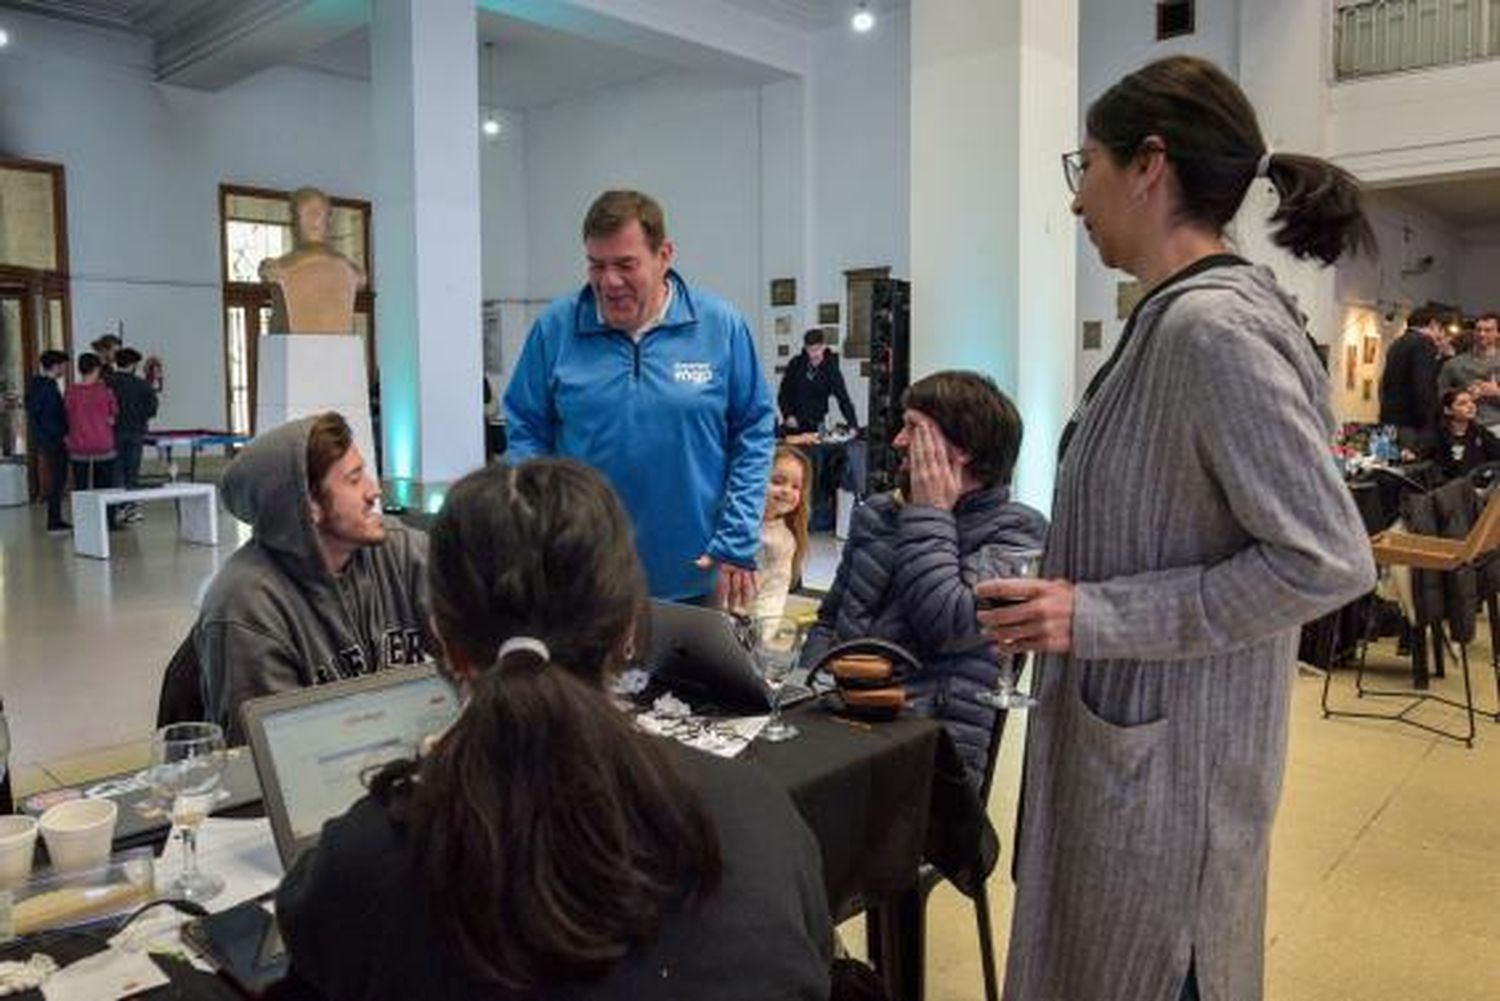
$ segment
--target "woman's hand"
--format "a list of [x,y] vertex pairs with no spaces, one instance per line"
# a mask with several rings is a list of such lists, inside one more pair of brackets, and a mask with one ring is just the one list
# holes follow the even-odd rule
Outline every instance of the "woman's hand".
[[948,443],[931,419],[924,418],[916,423],[910,438],[908,453],[912,503],[951,511],[962,493],[961,469],[950,461]]
[[978,616],[981,625],[1003,650],[1020,650],[1062,654],[1070,653],[1075,601],[1075,586],[1069,581],[1058,579],[999,578],[980,582],[975,589],[976,598],[1013,602],[979,611]]

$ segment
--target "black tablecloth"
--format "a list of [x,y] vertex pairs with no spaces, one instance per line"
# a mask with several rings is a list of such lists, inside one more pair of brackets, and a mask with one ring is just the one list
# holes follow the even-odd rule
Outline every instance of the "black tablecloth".
[[[855,899],[870,905],[914,890],[921,861],[931,862],[963,891],[973,893],[998,859],[998,839],[944,727],[929,720],[912,717],[876,724],[848,721],[825,713],[814,703],[787,712],[801,732],[798,738],[778,744],[755,742],[744,754],[776,777],[788,791],[822,847],[825,883],[834,914]],[[152,999],[216,999],[237,997],[224,981],[178,961],[153,957],[173,983],[139,996]],[[28,938],[0,948],[0,959],[25,958],[35,951],[45,951],[64,963],[102,949],[102,940],[71,933]],[[117,848],[163,841],[168,830],[158,819],[125,820],[131,812],[123,801]],[[246,753],[236,756],[227,770],[233,798],[227,805],[235,815],[245,815],[257,805],[248,796],[254,775]],[[14,995],[26,999],[41,999],[40,991]],[[302,996],[293,984],[286,996]]]

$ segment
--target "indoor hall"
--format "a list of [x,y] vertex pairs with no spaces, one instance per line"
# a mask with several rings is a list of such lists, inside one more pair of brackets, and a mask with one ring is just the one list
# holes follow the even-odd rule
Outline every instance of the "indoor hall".
[[[855,418],[832,405],[814,456],[819,483],[809,558],[788,609],[809,618],[835,577],[849,521],[864,495],[892,485],[899,418],[880,351],[896,340],[910,379],[948,367],[984,371],[1014,400],[1025,426],[1013,493],[1048,513],[1062,428],[1118,342],[1141,286],[1104,264],[1072,213],[1058,157],[1078,146],[1088,105],[1125,73],[1169,53],[1200,54],[1227,70],[1254,103],[1270,148],[1325,156],[1363,181],[1380,256],[1317,270],[1276,249],[1260,223],[1275,201],[1258,186],[1230,232],[1236,251],[1269,266],[1296,297],[1328,370],[1331,407],[1342,425],[1376,425],[1384,356],[1416,306],[1448,306],[1460,330],[1500,304],[1495,257],[1500,11],[1490,3],[1292,0],[1125,5],[1086,0],[1040,19],[1028,3],[688,0],[443,3],[439,15],[424,3],[285,4],[251,24],[229,3],[58,3],[0,2],[0,176],[5,456],[0,531],[0,674],[16,799],[147,768],[163,671],[193,627],[211,579],[251,533],[221,502],[228,455],[271,425],[277,302],[258,265],[294,248],[293,191],[314,186],[328,195],[332,244],[367,276],[352,305],[356,341],[385,502],[424,525],[461,474],[504,453],[505,396],[530,331],[549,303],[584,286],[579,226],[592,198],[607,187],[638,187],[661,200],[683,279],[717,293],[744,317],[772,398],[812,329],[834,350]],[[1486,616],[1468,650],[1479,716],[1472,748],[1398,723],[1323,718],[1320,667],[1304,664],[1293,684],[1285,783],[1273,830],[1265,931],[1266,998],[1488,997],[1500,991],[1491,956],[1500,940],[1496,852],[1496,697]],[[141,482],[215,486],[217,545],[184,539],[186,501],[139,504],[140,519],[107,534],[108,559],[78,555],[72,535],[49,535],[21,393],[48,347],[76,357],[110,333],[157,363],[159,447],[146,446]],[[944,880],[926,905],[926,997],[984,997],[972,903]],[[996,960],[1003,978],[1014,893],[1010,870],[1028,712],[1014,711],[1005,726],[986,810],[1000,853],[988,885]],[[1371,682],[1409,690],[1410,660],[1387,621],[1370,650]],[[1353,707],[1352,622],[1344,622],[1331,689],[1337,706]],[[1427,691],[1463,701],[1454,651]],[[865,957],[864,925],[858,916],[839,926],[840,941]],[[1462,729],[1461,711],[1429,704],[1418,718]],[[889,322],[909,306],[909,342]]]

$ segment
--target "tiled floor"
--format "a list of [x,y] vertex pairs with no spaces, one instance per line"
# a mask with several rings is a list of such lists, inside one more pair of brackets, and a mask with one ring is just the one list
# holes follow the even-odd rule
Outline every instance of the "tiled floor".
[[[1296,684],[1289,764],[1273,849],[1267,934],[1266,996],[1273,1001],[1493,1001],[1500,998],[1500,724],[1484,719],[1473,751],[1388,723],[1321,719],[1319,679],[1305,676]],[[178,544],[169,510],[149,510],[145,524],[115,536],[116,558],[107,564],[72,556],[69,539],[45,537],[37,509],[0,509],[0,682],[12,734],[16,784],[25,790],[81,781],[144,762],[162,669],[193,619],[192,602],[202,581],[230,551],[238,536],[234,521],[224,519],[225,543],[216,550]],[[971,906],[945,886],[931,898],[929,920],[929,997],[937,1001],[968,1001],[981,995]],[[1008,728],[990,811],[1007,847],[1017,792],[1023,724]],[[836,566],[837,549],[825,538],[817,543],[806,575],[810,585],[826,586]],[[1472,647],[1480,703],[1493,709],[1496,698],[1487,643]],[[996,925],[1006,935],[1011,893],[1003,864],[990,887]],[[861,942],[857,921],[843,935],[852,947]],[[1336,690],[1349,703],[1349,678],[1339,675]],[[1388,648],[1375,661],[1394,664]],[[1451,671],[1444,690],[1457,689]]]

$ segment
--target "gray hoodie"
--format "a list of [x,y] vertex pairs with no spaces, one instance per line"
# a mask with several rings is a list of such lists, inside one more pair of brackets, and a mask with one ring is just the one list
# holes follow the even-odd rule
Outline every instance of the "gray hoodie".
[[226,470],[221,485],[226,506],[236,518],[253,525],[253,537],[222,566],[205,597],[193,637],[201,665],[204,703],[208,717],[224,726],[231,744],[244,742],[237,710],[244,700],[266,694],[366,674],[388,667],[422,662],[437,648],[427,630],[429,607],[426,582],[427,539],[422,533],[388,520],[386,541],[357,551],[343,572],[334,576],[322,561],[307,501],[306,446],[312,418],[294,421],[259,436]]

